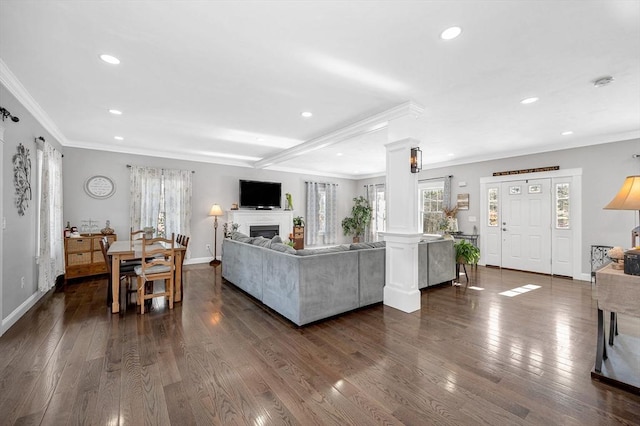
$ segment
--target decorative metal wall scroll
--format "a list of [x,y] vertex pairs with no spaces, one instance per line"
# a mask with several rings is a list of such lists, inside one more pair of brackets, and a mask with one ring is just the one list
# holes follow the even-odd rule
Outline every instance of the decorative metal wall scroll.
[[29,150],[22,144],[17,145],[17,153],[13,155],[14,178],[14,183],[16,196],[15,203],[19,216],[24,216],[25,212],[29,205],[29,202],[32,198],[32,194],[30,181],[31,177],[31,163]]

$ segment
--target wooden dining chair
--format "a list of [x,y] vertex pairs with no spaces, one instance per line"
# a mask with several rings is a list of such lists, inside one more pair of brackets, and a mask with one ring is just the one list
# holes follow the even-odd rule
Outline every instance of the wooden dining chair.
[[[174,301],[175,259],[175,251],[174,234],[172,234],[171,239],[159,238],[155,238],[149,241],[143,236],[143,243],[141,247],[141,252],[142,264],[134,268],[137,275],[137,291],[141,314],[144,314],[145,306],[145,301],[157,297],[168,297],[169,309],[173,309]],[[165,286],[164,291],[156,293],[152,283],[156,280],[165,280]],[[149,283],[149,291],[147,291],[147,283]]]
[[[130,301],[130,295],[135,292],[132,288],[132,278],[137,276],[137,275],[134,269],[137,264],[127,264],[121,263],[119,271],[120,271],[120,282],[117,284],[120,285],[122,280],[126,279],[126,289],[124,293],[120,292],[124,297],[124,303],[119,303],[126,308],[127,305]],[[107,298],[107,306],[111,305],[113,300],[112,293],[112,258],[108,254],[110,244],[106,236],[98,241],[99,242],[105,263],[108,275]]]
[[144,236],[144,230],[138,230],[134,231],[132,226],[130,229],[130,240],[132,241],[140,239]]
[[190,238],[190,237],[180,234],[178,234],[177,238],[176,236],[176,241],[181,245],[185,247],[185,251],[182,254],[180,267],[181,265],[181,270],[180,291],[183,296],[184,294],[184,271],[183,267],[185,258],[186,258],[187,250]]

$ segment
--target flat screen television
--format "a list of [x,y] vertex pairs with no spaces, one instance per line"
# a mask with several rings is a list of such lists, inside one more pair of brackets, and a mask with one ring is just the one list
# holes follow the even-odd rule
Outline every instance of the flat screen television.
[[277,208],[281,208],[281,183],[277,182],[251,181],[249,180],[239,180],[239,203],[241,208],[270,209]]

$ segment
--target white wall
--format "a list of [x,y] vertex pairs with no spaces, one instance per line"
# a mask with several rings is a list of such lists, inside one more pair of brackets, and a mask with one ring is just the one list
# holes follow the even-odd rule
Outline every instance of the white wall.
[[[2,284],[0,290],[2,294],[2,322],[0,329],[0,335],[42,296],[37,287],[37,266],[35,262],[36,239],[35,228],[37,202],[35,181],[36,175],[36,138],[42,136],[57,149],[62,150],[60,145],[4,86],[0,85],[0,105],[10,111],[12,115],[19,117],[20,121],[15,123],[8,119],[3,122],[5,128],[3,149],[2,186],[3,213],[6,220],[6,228],[2,230]],[[19,216],[15,203],[15,191],[13,181],[13,166],[12,159],[20,142],[29,150],[31,162],[31,174],[32,198],[24,216]],[[25,277],[25,284],[22,288],[21,277]]]
[[[583,274],[590,274],[590,245],[598,244],[628,247],[631,243],[631,229],[638,225],[638,211],[616,211],[602,209],[619,190],[626,176],[640,174],[640,159],[631,156],[640,153],[640,139],[625,141],[557,151],[440,168],[430,168],[426,164],[418,179],[452,175],[452,202],[454,204],[458,193],[469,193],[469,210],[457,212],[461,232],[472,233],[474,223],[468,221],[470,215],[480,220],[480,178],[490,176],[495,172],[551,166],[558,166],[562,169],[582,168],[583,205],[572,208],[582,208],[582,218],[583,230],[582,234],[581,267]],[[359,180],[357,184],[359,189],[369,183],[381,183],[383,178]],[[428,146],[423,144],[423,151],[428,153]],[[466,182],[466,187],[460,187],[459,182]],[[476,222],[478,230],[481,226]]]
[[[126,164],[133,165],[190,170],[195,171],[193,175],[192,218],[191,223],[190,256],[185,263],[210,261],[211,254],[204,248],[214,240],[213,218],[207,216],[212,204],[219,203],[225,211],[230,209],[231,205],[238,202],[239,184],[240,179],[282,182],[283,207],[284,205],[284,194],[288,192],[292,194],[295,216],[305,216],[306,209],[304,183],[308,180],[338,183],[338,217],[340,221],[349,214],[356,191],[356,181],[315,176],[195,162],[146,156],[138,156],[66,147],[63,161],[64,183],[64,221],[79,227],[82,220],[98,220],[101,229],[108,219],[121,240],[127,238],[129,231],[129,169]],[[84,192],[84,182],[92,175],[104,175],[110,177],[116,184],[116,192],[111,198],[104,200],[97,200],[90,197]],[[222,224],[228,220],[225,216],[219,219],[217,255],[221,254]],[[341,228],[339,232],[340,243],[349,243],[349,237],[343,237]]]

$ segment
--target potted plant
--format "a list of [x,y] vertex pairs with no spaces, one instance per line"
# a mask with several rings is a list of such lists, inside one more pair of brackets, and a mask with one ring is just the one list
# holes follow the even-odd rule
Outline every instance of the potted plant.
[[303,217],[298,216],[293,218],[293,226],[296,227],[304,227],[305,221],[304,223]]
[[478,248],[463,238],[462,240],[456,241],[454,244],[456,256],[456,263],[461,264],[477,264],[479,260],[480,256],[480,252]]
[[360,197],[353,198],[354,204],[351,211],[351,216],[344,218],[341,223],[342,225],[344,235],[353,235],[353,242],[356,243],[360,241],[360,236],[363,235],[366,227],[371,222],[372,214],[372,209],[365,197],[359,196]]
[[237,231],[239,227],[239,224],[234,222],[228,222],[223,224],[223,233],[225,238],[230,238],[232,233]]

